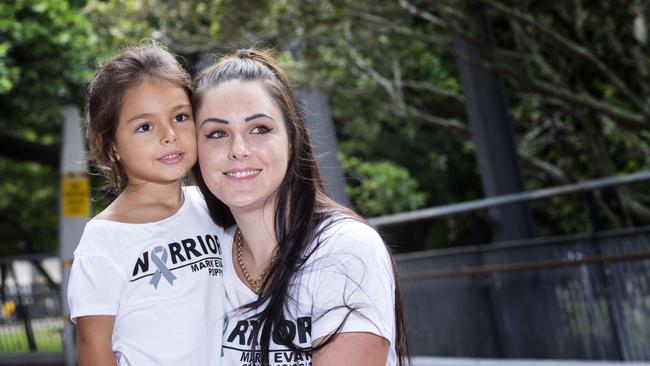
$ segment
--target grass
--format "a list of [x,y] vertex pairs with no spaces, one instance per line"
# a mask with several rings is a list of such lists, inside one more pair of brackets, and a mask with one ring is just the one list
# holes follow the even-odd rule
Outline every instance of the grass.
[[[32,327],[34,335],[37,351],[59,352],[62,351],[62,323],[55,321],[49,321],[47,322],[33,322]],[[29,352],[29,347],[24,326],[22,324],[18,325],[0,325],[0,352]]]

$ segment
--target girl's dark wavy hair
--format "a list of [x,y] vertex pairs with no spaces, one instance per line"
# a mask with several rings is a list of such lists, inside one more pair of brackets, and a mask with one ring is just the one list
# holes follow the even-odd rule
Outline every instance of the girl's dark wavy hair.
[[[262,286],[261,294],[257,300],[242,307],[242,309],[263,309],[254,316],[261,322],[260,337],[261,364],[267,364],[269,357],[269,347],[272,331],[285,317],[285,310],[290,300],[289,292],[291,280],[304,268],[305,262],[321,243],[311,246],[334,221],[334,215],[362,219],[352,211],[336,203],[327,197],[321,180],[298,101],[288,78],[276,62],[270,50],[243,49],[223,58],[218,62],[202,70],[195,78],[192,101],[195,116],[202,105],[204,97],[209,90],[229,81],[248,81],[261,83],[282,112],[286,125],[290,147],[289,159],[287,171],[278,190],[275,206],[275,226],[279,257],[270,270],[271,275],[267,277]],[[230,209],[209,191],[201,174],[198,163],[193,168],[194,176],[206,200],[212,218],[219,225],[226,227],[236,224]],[[395,304],[396,336],[394,345],[400,366],[410,363],[396,269],[394,260],[392,264],[395,278]],[[322,348],[334,340],[342,328],[342,324],[316,347],[304,349],[294,344],[292,339],[283,338],[284,345],[295,351],[314,351]],[[357,309],[345,305],[349,310],[348,316]]]
[[87,158],[94,165],[105,180],[105,190],[109,193],[116,195],[122,192],[128,184],[128,178],[120,163],[116,159],[113,147],[121,107],[128,89],[141,83],[146,76],[162,80],[184,90],[188,97],[191,98],[191,81],[188,73],[179,62],[167,49],[163,44],[150,40],[142,40],[139,45],[125,49],[116,56],[102,64],[97,70],[87,90],[85,124],[86,137],[89,147]]

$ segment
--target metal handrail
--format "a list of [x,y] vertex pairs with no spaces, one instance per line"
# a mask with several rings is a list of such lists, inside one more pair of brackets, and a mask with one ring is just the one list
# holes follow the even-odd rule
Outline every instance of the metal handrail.
[[437,270],[414,272],[400,275],[400,280],[405,281],[409,281],[455,277],[474,276],[488,275],[497,273],[529,271],[531,270],[578,266],[600,263],[608,263],[624,261],[646,260],[650,259],[650,252],[636,253],[617,255],[598,256],[568,260],[557,259],[551,260],[543,260],[513,263],[465,267],[457,269],[447,270]]
[[645,170],[632,174],[596,179],[562,186],[530,191],[497,196],[476,200],[422,209],[401,213],[369,218],[368,221],[372,226],[387,226],[417,221],[466,212],[515,203],[530,201],[561,195],[580,192],[597,190],[614,186],[625,185],[650,180],[650,170]]

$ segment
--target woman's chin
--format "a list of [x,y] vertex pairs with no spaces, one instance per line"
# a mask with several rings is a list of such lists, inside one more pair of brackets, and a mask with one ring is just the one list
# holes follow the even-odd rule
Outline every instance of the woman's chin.
[[231,197],[227,200],[221,200],[233,211],[248,211],[264,207],[263,206],[263,201],[253,199],[245,198],[235,198],[235,200]]

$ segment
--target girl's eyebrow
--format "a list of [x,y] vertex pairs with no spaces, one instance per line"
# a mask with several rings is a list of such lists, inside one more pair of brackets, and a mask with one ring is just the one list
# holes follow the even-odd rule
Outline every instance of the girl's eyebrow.
[[127,120],[125,123],[129,123],[136,120],[143,118],[149,117],[155,115],[152,113],[143,113],[136,115]]
[[[127,120],[126,123],[127,123],[143,118],[149,117],[155,115],[155,113],[150,113],[146,112],[134,116]],[[186,104],[180,104],[172,108],[171,111],[172,113],[178,110],[180,110],[186,108],[191,108],[191,106],[192,105],[184,103]]]
[[191,108],[191,105],[186,103],[184,104],[180,104],[176,106],[172,109],[172,112],[175,111],[186,108]]

